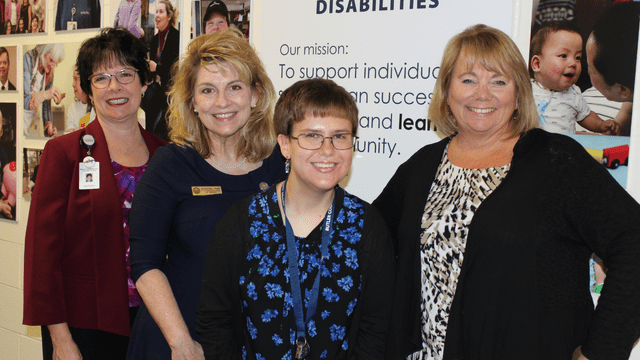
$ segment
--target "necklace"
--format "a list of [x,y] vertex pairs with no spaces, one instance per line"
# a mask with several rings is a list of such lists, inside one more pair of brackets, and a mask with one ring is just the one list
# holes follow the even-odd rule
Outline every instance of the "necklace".
[[214,163],[219,166],[225,169],[235,169],[240,167],[241,166],[246,162],[247,158],[245,157],[243,161],[236,165],[232,166],[226,166],[216,161],[212,155],[209,159]]

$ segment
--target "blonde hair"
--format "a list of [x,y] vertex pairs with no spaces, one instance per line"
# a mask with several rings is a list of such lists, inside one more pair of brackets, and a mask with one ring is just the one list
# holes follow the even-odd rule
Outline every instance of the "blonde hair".
[[250,161],[259,161],[269,156],[276,142],[273,124],[273,112],[276,99],[275,89],[265,70],[261,60],[241,32],[235,29],[227,29],[196,37],[189,45],[187,51],[182,57],[169,94],[169,106],[168,121],[170,129],[169,136],[174,143],[194,148],[203,158],[210,157],[212,149],[207,130],[194,111],[193,103],[195,86],[199,70],[209,65],[217,65],[223,72],[223,65],[233,67],[238,73],[240,78],[258,98],[256,106],[252,108],[248,121],[241,130],[237,151],[239,155],[243,155]]
[[526,62],[514,42],[503,31],[479,24],[468,28],[461,33],[456,35],[450,40],[445,48],[431,103],[429,107],[429,118],[445,136],[454,136],[458,131],[458,124],[447,102],[449,89],[454,69],[457,62],[462,61],[466,62],[465,66],[470,68],[478,62],[486,69],[511,79],[515,82],[517,107],[509,126],[511,135],[516,136],[534,128],[538,127],[539,121],[533,97],[531,84]]

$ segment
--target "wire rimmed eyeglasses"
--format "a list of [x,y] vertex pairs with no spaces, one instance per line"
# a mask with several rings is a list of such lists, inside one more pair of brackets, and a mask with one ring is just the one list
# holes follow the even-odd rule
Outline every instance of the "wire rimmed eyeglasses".
[[319,134],[311,133],[302,133],[295,137],[290,135],[290,138],[297,140],[300,147],[307,150],[317,150],[322,147],[325,139],[329,139],[333,147],[337,150],[347,150],[353,148],[358,137],[352,134],[348,133],[335,134],[335,135],[327,137]]
[[112,77],[115,77],[117,81],[121,84],[128,84],[134,81],[136,73],[138,72],[138,70],[132,69],[123,69],[113,74],[95,74],[90,76],[89,79],[91,83],[95,88],[99,89],[106,88],[110,84]]

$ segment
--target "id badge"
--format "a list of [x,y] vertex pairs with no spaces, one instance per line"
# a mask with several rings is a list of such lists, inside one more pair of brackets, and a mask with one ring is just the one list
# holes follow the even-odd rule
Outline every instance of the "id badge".
[[77,30],[77,22],[75,21],[67,21],[67,29],[65,30]]
[[83,190],[100,189],[100,179],[99,162],[84,162],[79,164],[79,189]]

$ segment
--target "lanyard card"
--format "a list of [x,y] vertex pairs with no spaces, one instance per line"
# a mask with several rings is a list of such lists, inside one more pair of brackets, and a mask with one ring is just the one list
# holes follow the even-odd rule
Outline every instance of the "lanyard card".
[[81,190],[100,189],[100,179],[99,162],[84,162],[79,164],[79,189]]

